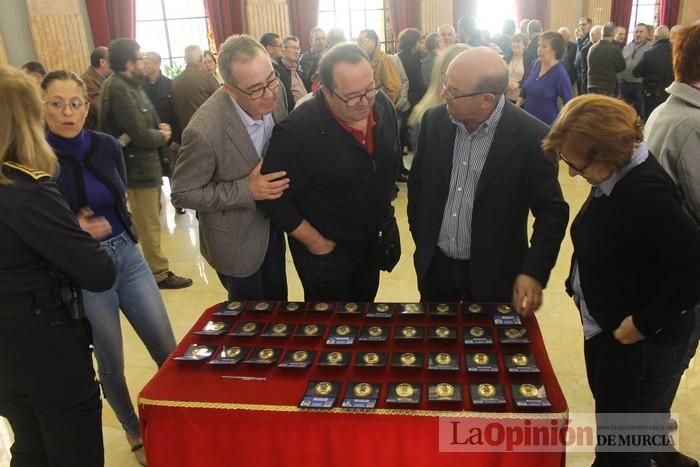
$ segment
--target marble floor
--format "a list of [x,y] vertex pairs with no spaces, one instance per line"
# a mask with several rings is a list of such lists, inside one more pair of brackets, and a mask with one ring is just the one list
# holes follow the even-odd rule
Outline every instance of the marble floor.
[[[544,296],[544,303],[537,316],[544,336],[548,352],[569,405],[570,412],[593,412],[593,402],[586,383],[582,350],[582,337],[581,326],[576,309],[564,290],[564,280],[567,274],[572,248],[570,239],[567,235]],[[163,248],[170,261],[172,270],[178,274],[193,278],[194,286],[183,290],[162,291],[176,337],[181,338],[190,328],[195,320],[207,306],[225,299],[225,294],[214,272],[198,253],[197,223],[191,210],[184,215],[176,215],[170,203],[164,203],[167,208],[163,210]],[[406,187],[402,184],[395,206],[402,235],[403,257],[392,274],[383,273],[377,300],[396,301],[410,301],[418,299],[412,262],[413,244],[408,231],[406,216]],[[700,436],[691,426],[700,426],[700,365],[691,365],[682,381],[673,409],[679,416],[681,450],[700,460]],[[157,370],[145,349],[127,322],[123,321],[127,380],[135,402],[139,391]],[[106,458],[106,467],[135,467],[139,465],[131,454],[119,424],[109,406],[105,404],[103,418]],[[571,179],[563,167],[559,171],[564,194],[571,207],[572,215],[577,212],[589,190],[589,185],[581,178]],[[5,421],[0,418],[0,466],[9,465],[9,449],[12,435]],[[290,301],[303,299],[302,289],[289,256],[287,262],[290,296]],[[589,466],[594,456],[587,453],[569,453],[567,466]],[[169,192],[166,184],[163,192]]]

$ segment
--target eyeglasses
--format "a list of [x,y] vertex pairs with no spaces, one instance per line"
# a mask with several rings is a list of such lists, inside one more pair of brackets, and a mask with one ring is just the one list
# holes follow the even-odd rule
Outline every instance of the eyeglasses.
[[566,159],[560,151],[558,154],[560,160],[562,161],[569,167],[575,171],[582,174],[591,163],[590,162],[584,166],[580,168],[576,167],[573,163]]
[[464,98],[471,97],[484,94],[490,94],[497,95],[498,93],[491,91],[480,91],[462,94],[458,95],[454,95],[448,88],[447,79],[446,75],[442,75],[442,82],[444,90],[446,95],[449,100],[454,100]]
[[266,84],[251,91],[247,91],[237,86],[232,84],[232,86],[249,97],[252,100],[257,100],[262,98],[268,90],[272,92],[276,90],[279,86],[279,82],[278,79],[280,75],[275,70],[272,74],[272,78],[268,80]]
[[358,106],[364,98],[369,102],[370,100],[374,99],[379,91],[377,87],[374,87],[370,89],[359,95],[355,95],[345,98],[342,97],[336,93],[331,89],[328,91],[334,96],[343,102],[349,107]]
[[78,111],[82,109],[87,103],[87,102],[79,98],[72,99],[68,102],[58,98],[45,101],[43,101],[51,110],[59,113],[63,112],[66,106],[70,106],[72,111]]

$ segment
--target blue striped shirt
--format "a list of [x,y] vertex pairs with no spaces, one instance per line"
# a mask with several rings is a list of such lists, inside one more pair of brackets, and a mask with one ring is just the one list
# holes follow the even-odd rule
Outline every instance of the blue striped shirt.
[[503,111],[505,99],[502,95],[495,108],[487,120],[474,132],[470,134],[462,122],[457,120],[450,116],[451,121],[457,128],[455,137],[449,193],[445,207],[440,233],[438,239],[438,246],[447,257],[462,260],[470,260],[472,212],[477,185],[492,143],[497,126]]

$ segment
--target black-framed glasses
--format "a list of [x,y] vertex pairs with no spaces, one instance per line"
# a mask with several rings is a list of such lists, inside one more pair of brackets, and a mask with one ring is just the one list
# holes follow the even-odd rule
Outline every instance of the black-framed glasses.
[[490,94],[497,95],[497,93],[493,91],[478,91],[474,92],[455,95],[451,92],[449,88],[447,83],[447,79],[446,75],[442,75],[442,84],[446,95],[449,100],[454,100],[464,98],[471,97],[484,94]]
[[246,95],[252,100],[261,99],[269,89],[271,92],[275,90],[279,87],[279,73],[273,70],[272,74],[272,78],[267,81],[265,85],[259,87],[251,91],[247,91],[235,85],[232,84],[230,85]]
[[369,102],[370,100],[374,99],[379,91],[378,87],[374,87],[363,92],[365,93],[355,95],[345,98],[341,96],[331,89],[328,91],[334,96],[343,102],[349,107],[358,106],[364,98]]
[[575,165],[571,162],[565,158],[561,152],[559,152],[558,155],[560,160],[562,161],[569,167],[575,171],[582,174],[589,166],[590,162],[584,166],[580,168]]
[[43,102],[52,110],[56,112],[63,112],[66,106],[70,107],[72,111],[79,111],[88,103],[84,100],[76,97],[67,102],[62,99],[58,98],[54,98],[44,101]]

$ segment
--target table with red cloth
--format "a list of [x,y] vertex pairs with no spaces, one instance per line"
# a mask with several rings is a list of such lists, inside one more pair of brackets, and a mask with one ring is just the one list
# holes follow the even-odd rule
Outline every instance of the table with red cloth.
[[[380,465],[385,466],[565,466],[565,447],[529,452],[448,452],[439,445],[439,427],[446,417],[476,424],[483,421],[545,420],[553,426],[565,426],[568,415],[567,405],[547,355],[540,331],[535,317],[522,319],[531,343],[524,345],[508,346],[500,342],[490,315],[469,316],[461,304],[456,317],[438,318],[430,315],[402,316],[396,311],[391,319],[380,319],[327,312],[282,313],[283,304],[275,303],[273,312],[245,311],[236,317],[218,317],[212,315],[222,305],[215,305],[205,311],[159,371],[140,393],[138,404],[149,467],[199,466],[302,466],[307,467]],[[231,365],[213,365],[203,361],[177,361],[172,358],[183,355],[193,343],[218,346],[214,355],[225,345],[237,345],[253,348],[271,347],[286,350],[314,350],[318,359],[322,351],[339,350],[353,352],[366,351],[387,352],[387,365],[383,368],[355,367],[352,361],[348,367],[325,367],[314,365],[304,369],[242,363]],[[267,337],[202,336],[196,334],[212,319],[236,324],[245,321],[292,324],[315,323],[326,325],[326,334],[332,325],[345,324],[362,327],[370,325],[391,326],[392,332],[386,342],[357,342],[341,349],[326,344],[326,335],[316,339],[291,336],[283,339]],[[394,352],[459,352],[474,351],[464,345],[461,333],[467,324],[494,328],[492,344],[481,349],[499,354],[499,372],[495,374],[473,374],[466,371],[463,356],[458,372],[435,371],[424,369],[392,368],[391,357]],[[382,383],[376,409],[341,409],[342,391],[333,409],[307,409],[298,407],[310,381],[357,382]],[[544,383],[551,408],[519,409],[513,402],[510,384]],[[476,383],[503,383],[508,403],[494,408],[476,407],[470,399],[469,384]],[[420,403],[414,407],[384,402],[389,382],[421,382],[423,393]],[[509,374],[504,368],[502,354],[514,350],[533,353],[541,373],[535,375]],[[463,402],[428,402],[427,384],[431,382],[461,383]],[[425,327],[426,337],[419,342],[393,339],[393,330],[398,324]],[[428,327],[437,325],[454,326],[459,332],[457,340],[450,343],[436,342],[427,338]]]

